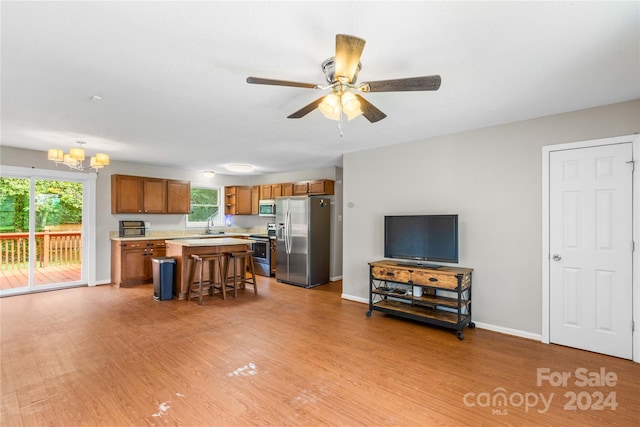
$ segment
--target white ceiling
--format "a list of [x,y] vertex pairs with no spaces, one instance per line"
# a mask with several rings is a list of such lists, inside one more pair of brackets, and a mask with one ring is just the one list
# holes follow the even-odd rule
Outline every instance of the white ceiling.
[[[258,174],[340,165],[344,153],[640,98],[640,2],[242,2],[3,2],[1,6],[1,144],[40,150],[57,147],[67,150],[78,140],[86,141],[87,152],[105,151],[114,159],[190,169],[224,171],[225,164],[240,162],[254,165]],[[340,137],[336,124],[315,111],[300,120],[285,117],[322,95],[319,90],[246,84],[246,77],[251,76],[325,84],[320,62],[334,54],[336,33],[352,34],[366,40],[358,82],[440,74],[442,87],[436,92],[369,93],[363,96],[388,115],[385,120],[372,124],[362,117],[344,123],[344,137]],[[103,97],[102,103],[91,102],[93,94]]]

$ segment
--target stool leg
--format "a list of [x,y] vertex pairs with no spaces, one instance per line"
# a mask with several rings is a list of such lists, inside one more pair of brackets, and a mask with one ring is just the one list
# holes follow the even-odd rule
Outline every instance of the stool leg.
[[[226,292],[227,283],[231,283],[231,279],[229,278],[229,274],[231,263],[235,262],[233,257],[229,255],[228,254],[225,258],[225,276],[224,278],[225,294]],[[233,278],[234,284],[234,299],[235,297],[235,277]],[[235,263],[234,265],[233,271],[235,275]]]
[[200,264],[200,276],[199,274],[200,284],[199,288],[198,303],[200,305],[202,305],[203,299],[203,294],[204,268],[204,261],[202,261],[198,264]]
[[234,257],[233,256],[234,264],[233,274],[234,284],[234,299],[237,298],[237,291],[238,287],[237,280],[238,275],[237,272],[237,265],[238,263],[236,258]]
[[223,257],[221,257],[217,259],[218,263],[218,275],[220,279],[221,289],[223,300],[226,300],[226,282],[223,277]]
[[256,295],[258,294],[256,278],[254,268],[254,264],[253,259],[251,256],[248,261],[249,263],[249,267],[252,278],[252,282],[254,287],[254,292]]
[[193,287],[193,282],[195,278],[196,266],[196,261],[192,258],[187,261],[191,263],[190,265],[189,274],[189,279],[187,291],[186,299],[188,302],[191,298],[191,295]]

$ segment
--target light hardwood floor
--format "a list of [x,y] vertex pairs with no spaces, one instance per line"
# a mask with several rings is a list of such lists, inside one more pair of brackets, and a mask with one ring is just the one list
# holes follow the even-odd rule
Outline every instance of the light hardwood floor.
[[[240,291],[237,300],[206,297],[202,307],[195,301],[153,301],[151,285],[132,288],[99,287],[70,289],[1,299],[1,426],[72,425],[135,426],[253,426],[347,426],[604,425],[636,425],[640,415],[640,365],[633,362],[477,329],[465,331],[465,341],[459,341],[453,332],[377,313],[366,318],[367,305],[340,299],[340,281],[308,290],[259,277],[259,296],[254,296],[252,290]],[[572,374],[565,385],[537,384],[537,369],[548,368],[552,378],[564,372]],[[578,386],[581,369],[593,378],[603,370],[608,373],[609,385]],[[572,392],[577,398],[572,410]]]

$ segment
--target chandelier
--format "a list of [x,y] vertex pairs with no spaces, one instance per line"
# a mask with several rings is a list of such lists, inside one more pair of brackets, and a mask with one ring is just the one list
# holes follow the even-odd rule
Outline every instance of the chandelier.
[[96,170],[96,172],[103,167],[109,164],[109,158],[108,154],[98,153],[94,156],[90,158],[90,162],[89,166],[84,166],[85,154],[84,149],[81,147],[87,143],[81,141],[77,141],[78,147],[76,148],[71,148],[68,154],[65,153],[61,150],[56,148],[48,150],[48,160],[54,161],[56,164],[63,163],[71,169],[80,171],[84,171],[92,168]]

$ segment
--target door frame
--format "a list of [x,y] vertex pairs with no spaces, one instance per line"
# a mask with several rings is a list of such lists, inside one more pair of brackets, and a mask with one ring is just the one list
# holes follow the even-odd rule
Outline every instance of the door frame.
[[[82,236],[83,241],[82,248],[81,285],[74,284],[69,286],[81,286],[85,285],[96,286],[96,264],[97,260],[96,253],[96,187],[97,174],[65,171],[8,166],[2,165],[2,176],[29,179],[33,177],[39,179],[62,180],[66,179],[83,182],[83,189]],[[0,291],[0,297],[23,294],[25,291],[24,287]],[[63,285],[53,287],[45,285],[39,287],[37,291],[45,291],[55,289],[61,289],[67,287]],[[35,214],[31,210],[30,215],[30,225],[34,222]],[[30,241],[34,230],[30,227]],[[34,259],[34,253],[30,253],[30,259]],[[33,245],[29,244],[30,250],[33,250]],[[27,293],[34,290],[26,289]]]
[[632,290],[633,298],[632,319],[635,323],[639,323],[634,329],[632,336],[633,342],[632,361],[640,363],[640,135],[630,135],[544,146],[542,148],[542,285],[542,343],[550,344],[550,250],[549,246],[550,242],[549,236],[550,228],[549,224],[550,206],[549,202],[550,190],[550,154],[555,151],[559,151],[611,145],[625,143],[632,143],[633,160],[635,167],[633,175],[632,230],[632,238],[635,243],[635,249],[632,256]]

